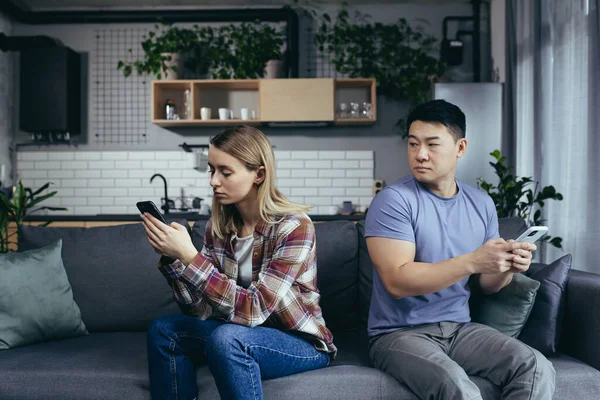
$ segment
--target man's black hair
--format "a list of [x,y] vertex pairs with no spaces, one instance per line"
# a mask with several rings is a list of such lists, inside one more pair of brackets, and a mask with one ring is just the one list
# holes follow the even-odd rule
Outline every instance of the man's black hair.
[[439,123],[445,126],[453,136],[456,141],[465,137],[466,127],[465,116],[459,107],[444,100],[439,99],[429,101],[421,104],[414,108],[408,115],[406,128],[408,135],[411,124],[415,121],[420,121],[428,123]]

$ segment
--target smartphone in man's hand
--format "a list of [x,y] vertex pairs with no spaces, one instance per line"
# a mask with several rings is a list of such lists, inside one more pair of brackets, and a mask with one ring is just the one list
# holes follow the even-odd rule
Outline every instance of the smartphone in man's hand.
[[521,242],[534,243],[547,233],[549,229],[545,226],[534,226],[529,228],[514,241]]
[[142,214],[144,213],[148,213],[165,224],[168,225],[168,224],[163,216],[160,212],[155,204],[151,201],[140,201],[142,202],[137,202],[136,205],[139,210]]

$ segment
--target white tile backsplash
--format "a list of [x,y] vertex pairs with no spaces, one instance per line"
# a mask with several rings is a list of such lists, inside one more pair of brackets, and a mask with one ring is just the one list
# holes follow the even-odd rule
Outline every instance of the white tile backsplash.
[[[174,199],[180,196],[182,187],[186,195],[202,197],[207,203],[212,201],[208,173],[193,170],[194,154],[177,151],[105,151],[71,151],[48,152],[24,151],[17,154],[17,173],[26,186],[31,186],[35,189],[49,181],[55,182],[50,189],[58,192],[49,204],[66,207],[67,211],[48,213],[64,215],[127,214],[138,213],[134,203],[143,200],[151,200],[159,204],[164,194],[162,179],[156,179],[150,184],[150,177],[155,173],[161,173],[167,180],[169,197]],[[277,185],[281,192],[295,202],[315,205],[311,214],[329,214],[336,207],[341,207],[343,201],[350,201],[363,209],[369,205],[372,199],[372,188],[374,173],[374,155],[372,151],[285,151],[275,150]]]

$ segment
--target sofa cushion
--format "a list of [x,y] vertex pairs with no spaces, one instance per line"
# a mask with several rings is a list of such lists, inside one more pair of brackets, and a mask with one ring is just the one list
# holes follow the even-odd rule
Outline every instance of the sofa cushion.
[[[358,293],[357,283],[358,267],[357,257],[358,253],[358,240],[355,224],[349,221],[333,221],[331,222],[315,223],[315,229],[317,252],[317,285],[321,295],[320,303],[326,324],[331,330],[354,329],[357,323]],[[202,247],[206,221],[197,221],[192,228],[192,240],[198,250]]]
[[333,222],[315,223],[317,254],[317,285],[322,297],[320,303],[327,326],[333,331],[352,329],[356,329],[358,318],[358,240],[357,231],[354,223],[350,221],[331,221]]
[[472,289],[472,295],[470,301],[471,317],[472,321],[490,326],[507,335],[513,337],[517,337],[523,328],[532,310],[540,282],[530,278],[521,273],[514,275],[512,281],[505,287],[497,293],[489,295],[485,295],[475,288]]
[[146,400],[150,398],[149,391],[145,332],[121,332],[117,333],[96,333],[72,339],[40,343],[6,351],[0,353],[0,399],[22,400],[27,399],[70,400],[84,399],[91,400],[125,399],[132,400]]
[[600,399],[600,372],[588,365],[574,358],[573,358],[559,352],[547,358],[552,362],[556,372],[554,399],[567,400]]
[[368,324],[368,320],[373,282],[373,271],[374,267],[367,249],[365,234],[365,221],[361,220],[356,225],[359,237],[359,273],[358,280],[359,302],[359,322],[365,326]]
[[74,299],[81,311],[83,321],[89,331],[145,331],[149,322],[162,315],[181,312],[173,299],[172,291],[157,268],[158,256],[149,244],[141,223],[101,227],[83,228],[23,226],[18,245],[21,251],[41,247],[61,239],[63,243],[62,254],[65,269],[72,287]]
[[565,305],[565,291],[571,266],[572,258],[569,253],[549,265],[534,263],[527,272],[528,276],[540,282],[540,286],[532,312],[519,336],[520,340],[547,355],[553,354],[557,349],[559,343]]
[[[120,332],[116,333],[93,333],[87,336],[66,340],[36,344],[0,353],[0,398],[17,400],[36,399],[77,400],[81,399],[100,400],[124,399],[133,400],[150,400],[147,368],[146,335],[141,332]],[[364,365],[353,354],[343,355],[350,349],[343,345],[339,354],[349,362],[335,361],[327,368],[276,379],[263,381],[264,399],[324,399],[386,399],[417,400],[413,393],[389,375]],[[207,366],[203,365],[196,369],[200,398],[208,400],[219,400],[218,394],[214,380]],[[487,380],[471,376],[486,399],[500,399],[499,390]],[[571,368],[577,367],[577,362],[567,361]],[[586,367],[586,379],[594,377]],[[580,399],[586,398],[578,387]]]
[[1,277],[0,284],[0,349],[8,349],[48,340],[86,335],[87,331],[81,317],[80,309],[73,300],[73,294],[61,258],[62,243],[60,240],[47,246],[17,253],[0,254]]

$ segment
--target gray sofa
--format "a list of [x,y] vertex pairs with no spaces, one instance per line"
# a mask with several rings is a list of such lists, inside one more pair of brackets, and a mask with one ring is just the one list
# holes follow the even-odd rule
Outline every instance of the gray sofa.
[[[0,399],[18,400],[23,399],[149,399],[146,357],[146,327],[151,320],[162,315],[179,312],[166,283],[156,268],[157,256],[148,245],[141,224],[108,227],[80,228],[25,227],[19,245],[21,250],[39,247],[63,238],[63,259],[75,298],[90,335],[36,344],[0,352]],[[339,355],[328,368],[263,382],[265,399],[415,399],[414,395],[404,386],[389,376],[368,366],[366,325],[371,289],[372,268],[363,237],[364,227],[362,222],[334,221],[316,224],[318,253],[318,277],[325,320],[333,332]],[[600,398],[600,282],[600,276],[572,270],[567,289],[566,315],[560,353],[551,358],[557,371],[555,399],[591,399]],[[201,366],[197,374],[201,399],[218,399],[218,394],[208,367]],[[486,399],[500,398],[499,389],[484,379],[473,377]],[[205,221],[197,221],[191,231],[196,246],[201,246]]]

